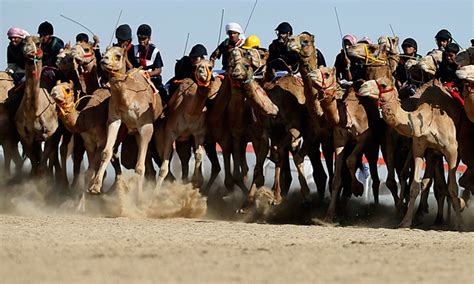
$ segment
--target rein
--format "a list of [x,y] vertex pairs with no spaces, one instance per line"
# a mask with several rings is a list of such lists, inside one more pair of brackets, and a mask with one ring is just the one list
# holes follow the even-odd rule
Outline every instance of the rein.
[[365,52],[365,64],[363,65],[369,65],[367,66],[373,65],[377,63],[379,63],[383,65],[386,65],[386,61],[382,60],[379,59],[377,55],[377,57],[371,56],[368,49],[368,45],[366,44],[364,44]]
[[204,81],[200,80],[200,78],[198,75],[197,68],[196,71],[194,73],[196,81],[198,85],[199,86],[204,87],[208,87],[210,84],[212,77],[212,73],[209,67],[207,66],[205,67],[206,71],[206,78]]

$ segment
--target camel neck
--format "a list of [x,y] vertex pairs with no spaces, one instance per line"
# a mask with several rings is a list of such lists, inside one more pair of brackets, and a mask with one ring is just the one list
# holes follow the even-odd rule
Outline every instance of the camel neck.
[[[85,65],[83,65],[84,71],[82,75],[82,79],[80,76],[79,79],[80,81],[83,80],[83,84],[86,88],[85,92],[90,95],[101,86],[99,86],[97,71],[97,66],[94,58],[92,61]],[[81,84],[82,86],[82,81]]]
[[70,112],[66,112],[65,114],[59,114],[60,118],[63,122],[63,123],[67,130],[73,133],[80,133],[77,128],[77,122],[80,112],[74,108],[72,108]]
[[25,65],[26,78],[25,79],[25,87],[24,98],[30,102],[29,104],[35,104],[38,98],[40,91],[40,82],[42,66],[42,61],[37,61],[33,62],[28,60]]
[[380,100],[381,106],[383,119],[387,122],[388,125],[392,127],[398,132],[402,135],[409,137],[413,137],[413,128],[412,121],[410,117],[410,113],[402,109],[400,101],[398,98],[398,94],[395,90],[394,90],[380,94]]

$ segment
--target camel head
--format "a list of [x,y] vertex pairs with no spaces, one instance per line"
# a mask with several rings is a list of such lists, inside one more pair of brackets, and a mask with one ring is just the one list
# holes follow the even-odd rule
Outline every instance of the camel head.
[[71,49],[70,47],[66,47],[62,49],[61,49],[58,55],[57,56],[56,65],[59,69],[67,78],[71,78],[72,75],[74,71],[74,59],[71,53]]
[[314,35],[311,34],[307,32],[302,32],[301,34],[294,36],[290,37],[287,45],[289,49],[290,50],[300,54],[301,57],[308,57],[314,55],[316,49],[314,45]]
[[239,81],[249,81],[253,80],[253,77],[256,70],[262,66],[259,52],[255,49],[250,49],[246,50],[241,48],[235,48],[231,50],[229,58],[229,64],[231,68],[231,76],[232,80]]
[[457,69],[456,74],[460,79],[472,84],[473,82],[474,84],[474,65],[468,65],[461,67],[458,71]]
[[66,82],[62,82],[58,81],[56,85],[52,88],[51,93],[51,97],[53,98],[57,105],[58,110],[64,115],[70,113],[73,109],[75,102],[74,103],[75,98],[74,93],[74,84],[72,81]]
[[25,44],[23,49],[23,53],[26,59],[33,61],[37,61],[42,59],[43,53],[41,47],[41,42],[39,37],[35,36],[28,36],[25,40]]
[[391,37],[385,35],[378,38],[378,44],[381,45],[385,45],[387,48],[387,53],[390,54],[399,54],[398,50],[397,48],[399,43],[399,39],[397,36]]
[[434,51],[429,54],[429,55],[425,56],[419,61],[418,65],[419,65],[421,70],[426,73],[432,76],[434,76],[437,70],[439,64],[442,60],[442,51],[438,50],[434,50]]
[[203,59],[196,63],[195,65],[196,69],[194,74],[197,82],[199,86],[203,86],[205,87],[209,86],[210,83],[212,78],[212,70],[214,66],[214,61]]
[[368,97],[375,100],[378,100],[384,92],[385,93],[390,92],[395,90],[394,87],[392,80],[386,77],[382,77],[376,80],[370,80],[363,83],[359,89],[358,95],[364,97]]
[[474,47],[469,47],[469,48],[462,51],[457,54],[455,60],[458,65],[463,66],[470,65],[474,64]]
[[313,87],[317,88],[319,90],[329,90],[327,89],[336,87],[336,70],[335,68],[325,67],[322,66],[320,67],[314,71],[308,74],[308,77],[310,77]]
[[91,63],[95,60],[95,56],[93,47],[91,43],[80,42],[73,46],[71,52],[75,62],[78,66],[83,66],[87,65]]
[[374,64],[379,65],[383,65],[387,64],[387,44],[378,45],[380,44],[372,44],[361,43],[351,46],[346,49],[348,56],[357,58],[365,62],[365,65],[372,65]]
[[104,70],[111,73],[124,73],[125,71],[126,64],[125,60],[126,56],[126,50],[120,47],[108,47],[101,61],[101,65],[103,69]]

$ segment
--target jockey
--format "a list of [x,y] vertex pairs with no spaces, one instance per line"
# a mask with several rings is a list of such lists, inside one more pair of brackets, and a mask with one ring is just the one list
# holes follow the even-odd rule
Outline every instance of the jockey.
[[223,41],[212,53],[210,57],[211,60],[221,59],[220,58],[222,55],[222,69],[227,71],[228,65],[228,59],[230,50],[236,47],[240,47],[244,44],[245,38],[244,32],[241,27],[238,23],[228,23],[225,28],[228,38]]
[[452,41],[452,37],[451,33],[447,30],[446,29],[442,29],[435,35],[436,43],[438,47],[439,50],[444,51],[448,44],[450,44]]
[[202,44],[197,44],[192,47],[188,56],[184,56],[176,62],[175,67],[175,73],[174,77],[169,80],[167,84],[169,86],[168,91],[171,96],[178,87],[181,80],[188,78],[195,80],[194,71],[195,73],[195,65],[203,59],[205,59],[205,56],[208,55],[207,50]]
[[400,55],[400,60],[397,67],[396,71],[396,75],[397,81],[396,83],[399,88],[406,82],[411,83],[409,76],[405,67],[405,63],[410,59],[419,60],[421,59],[421,55],[417,54],[417,43],[415,39],[411,38],[406,38],[402,43],[403,54]]
[[62,48],[64,48],[64,43],[59,37],[53,36],[54,30],[52,24],[46,21],[39,25],[38,29],[38,33],[40,37],[42,45],[43,57],[42,61],[43,63],[43,67],[48,66],[52,67],[56,67],[56,58]]
[[23,54],[24,40],[29,34],[25,30],[15,27],[13,27],[8,30],[7,35],[10,41],[10,43],[7,48],[7,68],[6,72],[10,74],[16,84],[17,84],[23,81],[25,74],[25,59]]
[[162,78],[161,74],[163,65],[163,63],[159,49],[151,42],[151,38],[152,30],[150,26],[146,24],[143,24],[138,27],[137,31],[137,35],[139,44],[133,45],[133,48],[128,49],[128,58],[130,62],[134,68],[141,68],[149,72],[150,77],[156,88],[159,90],[162,100],[166,102],[168,97],[166,90],[162,83]]
[[357,43],[357,37],[350,34],[346,34],[343,38],[342,42],[343,48],[337,56],[334,65],[336,69],[336,76],[339,81],[343,80],[348,81],[353,81],[358,78],[362,78],[362,74],[363,68],[362,64],[358,60],[350,59],[346,52],[346,50]]
[[463,103],[463,100],[461,96],[463,87],[462,81],[458,78],[455,72],[459,67],[455,60],[456,55],[460,49],[458,45],[454,43],[447,44],[443,53],[443,57],[435,76],[446,88],[451,95]]
[[126,65],[127,70],[133,68],[133,67],[128,58],[128,51],[134,46],[131,44],[132,38],[132,31],[129,25],[127,24],[122,24],[116,28],[115,35],[117,42],[112,46],[120,47],[124,48],[127,52],[126,53]]
[[275,72],[280,70],[289,71],[293,71],[291,69],[295,69],[299,59],[298,55],[289,51],[287,45],[289,39],[293,33],[293,29],[291,25],[287,22],[282,22],[277,26],[275,30],[277,35],[277,39],[273,40],[268,49],[269,51],[269,56],[267,62],[267,67],[266,76],[267,80],[271,80],[275,77]]

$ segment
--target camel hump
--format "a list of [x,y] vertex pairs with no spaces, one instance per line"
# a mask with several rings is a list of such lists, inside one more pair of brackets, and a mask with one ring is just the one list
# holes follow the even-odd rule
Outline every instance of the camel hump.
[[305,103],[305,99],[303,83],[300,78],[298,78],[292,75],[286,75],[273,82],[269,82],[265,83],[264,87],[266,90],[270,90],[278,86],[279,87],[284,90],[292,94],[296,99],[300,105],[304,105]]
[[0,80],[5,80],[14,82],[13,81],[13,79],[9,73],[2,71],[0,71]]
[[93,108],[101,104],[111,96],[111,94],[110,89],[106,88],[100,88],[93,92],[92,96],[88,101],[86,105],[83,110],[85,110],[89,108]]

